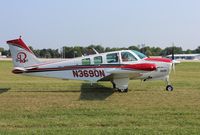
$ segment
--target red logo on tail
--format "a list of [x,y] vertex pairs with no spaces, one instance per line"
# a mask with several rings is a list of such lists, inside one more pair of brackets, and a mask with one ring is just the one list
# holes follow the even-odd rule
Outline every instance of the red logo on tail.
[[22,52],[19,52],[17,55],[16,63],[17,62],[24,63],[28,61],[28,59],[26,59],[27,57],[26,53]]

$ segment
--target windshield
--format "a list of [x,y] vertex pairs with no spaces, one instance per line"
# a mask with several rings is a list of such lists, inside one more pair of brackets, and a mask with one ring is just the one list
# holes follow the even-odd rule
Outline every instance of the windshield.
[[132,61],[137,61],[137,60],[133,54],[129,52],[121,52],[121,58],[123,62]]
[[131,50],[141,59],[148,57],[142,53],[138,52],[139,51]]

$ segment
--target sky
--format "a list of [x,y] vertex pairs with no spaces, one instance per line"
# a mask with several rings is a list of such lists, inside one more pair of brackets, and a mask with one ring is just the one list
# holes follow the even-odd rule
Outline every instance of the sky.
[[104,47],[127,47],[133,45],[145,44],[147,46],[164,48],[172,45],[172,43],[184,49],[196,49],[200,44],[200,0],[55,0],[34,0],[30,1],[26,0],[0,0],[0,47],[8,48],[6,41],[8,40],[17,38],[21,35],[23,40],[29,45],[36,49],[49,48],[60,48],[63,46],[74,46],[78,45],[83,46],[87,46],[92,44],[101,45]]

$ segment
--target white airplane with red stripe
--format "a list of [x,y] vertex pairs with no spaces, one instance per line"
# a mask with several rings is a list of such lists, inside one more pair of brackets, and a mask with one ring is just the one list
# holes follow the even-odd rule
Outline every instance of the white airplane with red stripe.
[[14,66],[13,73],[18,74],[33,76],[49,77],[56,78],[64,79],[81,80],[89,81],[93,83],[101,81],[109,81],[113,84],[113,88],[121,92],[128,92],[128,84],[129,80],[135,79],[139,79],[143,81],[152,80],[162,80],[167,83],[166,90],[171,92],[173,89],[172,85],[170,85],[169,79],[169,75],[172,68],[173,62],[171,59],[163,58],[148,58],[143,54],[137,51],[133,50],[124,50],[102,53],[98,53],[91,55],[74,58],[70,59],[62,60],[56,60],[52,62],[43,62],[38,59],[27,45],[23,41],[20,36],[20,38],[12,40],[6,41],[10,49],[13,61]]

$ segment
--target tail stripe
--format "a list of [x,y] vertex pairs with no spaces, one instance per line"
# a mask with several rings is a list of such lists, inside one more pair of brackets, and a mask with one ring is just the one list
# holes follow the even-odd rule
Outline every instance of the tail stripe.
[[21,38],[17,39],[7,41],[7,44],[9,44],[9,46],[11,54],[13,61],[14,67],[17,68],[15,67],[22,69],[22,68],[31,67],[33,65],[37,65],[41,63],[36,57],[29,47],[25,44]]
[[28,48],[27,46],[20,37],[19,39],[16,39],[7,41],[7,44],[13,45],[21,48],[24,49],[33,54],[34,53],[30,50],[29,46]]

